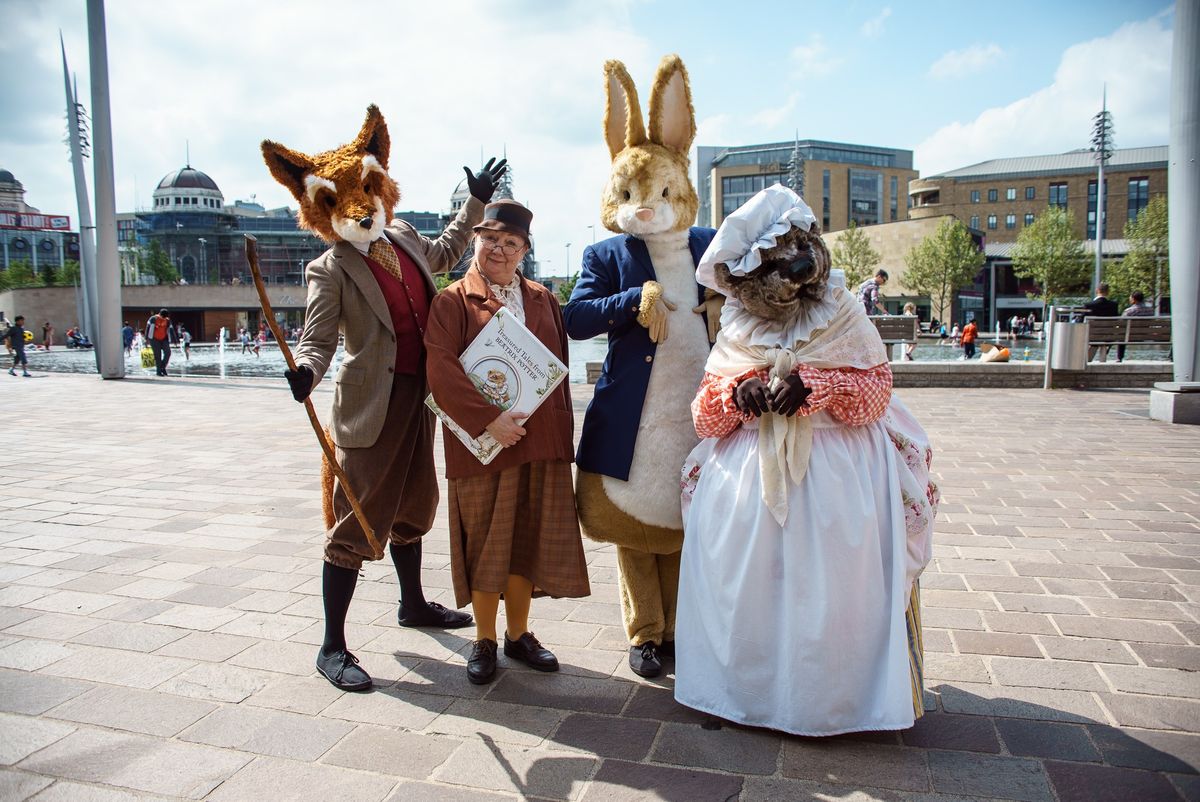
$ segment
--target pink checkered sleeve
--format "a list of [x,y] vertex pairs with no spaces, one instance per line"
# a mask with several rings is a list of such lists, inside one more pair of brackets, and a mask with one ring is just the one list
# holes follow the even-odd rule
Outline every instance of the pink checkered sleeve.
[[738,383],[755,375],[765,382],[767,374],[765,370],[756,371],[751,370],[739,376],[732,378],[725,378],[706,372],[697,394],[692,403],[691,410],[695,428],[697,435],[702,438],[726,436],[740,425],[745,418],[734,402],[733,395]]
[[795,371],[812,392],[798,410],[798,414],[805,415],[824,409],[840,422],[856,426],[872,423],[882,417],[890,400],[893,381],[890,367],[886,362],[867,370],[849,368],[839,369],[819,369],[801,365]]

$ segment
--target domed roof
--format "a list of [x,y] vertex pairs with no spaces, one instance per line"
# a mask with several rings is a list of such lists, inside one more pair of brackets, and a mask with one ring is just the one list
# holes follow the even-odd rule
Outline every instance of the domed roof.
[[213,180],[205,173],[190,167],[190,165],[165,176],[158,185],[157,189],[206,189],[220,192],[219,188]]
[[0,183],[6,183],[21,184],[9,170],[0,169]]

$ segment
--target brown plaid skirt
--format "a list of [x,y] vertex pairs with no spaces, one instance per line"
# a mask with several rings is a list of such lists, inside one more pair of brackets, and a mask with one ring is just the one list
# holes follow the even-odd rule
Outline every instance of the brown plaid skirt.
[[450,553],[456,603],[460,608],[471,602],[471,591],[504,592],[509,574],[520,575],[534,584],[534,596],[581,597],[591,594],[575,506],[570,462],[560,461],[537,461],[478,476],[449,479]]

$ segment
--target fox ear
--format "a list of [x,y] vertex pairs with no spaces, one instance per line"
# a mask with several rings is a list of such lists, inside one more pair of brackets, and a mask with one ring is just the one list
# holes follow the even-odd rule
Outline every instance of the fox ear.
[[261,145],[263,156],[270,172],[277,181],[290,191],[297,201],[303,201],[306,192],[305,176],[314,172],[314,164],[308,156],[289,149],[273,141],[264,140]]
[[367,108],[367,115],[360,132],[354,143],[357,149],[376,158],[385,171],[388,169],[388,161],[390,150],[390,138],[385,120],[378,107],[373,104]]
[[696,132],[693,107],[687,71],[678,55],[667,55],[660,64],[651,93],[649,119],[649,135],[650,141],[687,155]]
[[640,104],[635,86],[623,63],[616,60],[608,60],[604,66],[606,81],[606,105],[604,121],[605,138],[610,152],[610,157],[614,159],[626,147],[643,144],[646,139]]

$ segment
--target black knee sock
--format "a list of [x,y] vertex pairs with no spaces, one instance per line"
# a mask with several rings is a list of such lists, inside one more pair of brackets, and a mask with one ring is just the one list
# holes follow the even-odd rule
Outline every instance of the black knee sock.
[[424,597],[421,581],[422,551],[421,540],[411,544],[401,545],[394,543],[389,544],[390,553],[396,569],[401,591],[401,605],[404,610],[415,611],[424,608],[427,603]]
[[348,609],[354,593],[359,572],[353,569],[343,568],[324,562],[323,567],[322,585],[325,616],[325,632],[322,650],[327,654],[340,650],[346,649],[345,632],[345,623]]

